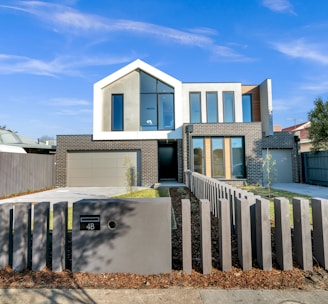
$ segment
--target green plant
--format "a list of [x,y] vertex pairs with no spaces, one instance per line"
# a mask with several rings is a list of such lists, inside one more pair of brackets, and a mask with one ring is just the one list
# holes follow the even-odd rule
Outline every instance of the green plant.
[[271,187],[275,180],[277,175],[276,170],[276,160],[274,160],[272,159],[272,155],[269,151],[269,149],[267,149],[267,151],[265,159],[263,161],[264,179],[264,183],[266,184],[268,191],[268,196],[270,199],[271,195]]

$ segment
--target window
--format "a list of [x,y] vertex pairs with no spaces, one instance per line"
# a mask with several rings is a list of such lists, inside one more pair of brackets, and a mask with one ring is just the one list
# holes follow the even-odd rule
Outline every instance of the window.
[[213,137],[211,138],[212,158],[212,176],[215,177],[223,177],[225,176],[225,172],[224,167],[225,169],[224,162],[224,139],[221,137]]
[[242,96],[242,102],[243,118],[243,122],[252,122],[252,95],[250,94],[246,94]]
[[155,78],[141,71],[140,72],[140,130],[170,130],[174,129],[174,89],[166,84]]
[[112,127],[111,125],[112,131],[123,131],[123,94],[114,94],[112,95],[111,112],[111,121]]
[[218,108],[217,97],[217,93],[215,92],[207,92],[206,94],[207,112],[207,122],[210,123],[217,123],[218,121]]
[[232,169],[231,167],[232,177],[235,178],[244,178],[245,176],[245,167],[244,146],[244,141],[243,137],[232,137],[231,140],[231,163]]
[[223,112],[224,118],[224,122],[234,122],[234,93],[232,92],[224,92],[223,95],[223,108],[224,114]]
[[202,137],[197,137],[192,139],[193,155],[193,171],[201,174],[205,174],[204,152],[204,138]]
[[190,93],[190,122],[193,123],[200,123],[201,121],[201,94],[198,92],[192,92],[194,93]]

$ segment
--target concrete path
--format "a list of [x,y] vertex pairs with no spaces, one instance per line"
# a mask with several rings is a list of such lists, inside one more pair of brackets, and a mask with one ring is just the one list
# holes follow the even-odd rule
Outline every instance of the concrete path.
[[220,304],[245,303],[249,304],[253,303],[262,304],[291,304],[296,303],[301,304],[323,304],[328,303],[328,291],[313,291],[281,290],[244,290],[202,289],[179,288],[171,288],[167,289],[128,290],[126,289],[119,290],[99,289],[72,289],[68,290],[52,289],[0,289],[0,303],[4,304],[21,303],[32,303],[36,304],[41,303],[48,304],[59,303],[63,304],[74,303],[80,303],[103,304],[107,303],[114,304],[155,304],[159,303],[172,304],[193,304]]
[[317,186],[313,185],[294,183],[277,183],[272,185],[273,190],[274,189],[283,190],[294,193],[306,195],[312,197],[327,199],[328,199],[328,187]]

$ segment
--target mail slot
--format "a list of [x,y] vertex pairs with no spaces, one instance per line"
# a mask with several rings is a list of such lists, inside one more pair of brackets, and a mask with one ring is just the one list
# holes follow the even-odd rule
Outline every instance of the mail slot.
[[80,230],[87,230],[91,231],[96,230],[100,230],[100,215],[80,215]]

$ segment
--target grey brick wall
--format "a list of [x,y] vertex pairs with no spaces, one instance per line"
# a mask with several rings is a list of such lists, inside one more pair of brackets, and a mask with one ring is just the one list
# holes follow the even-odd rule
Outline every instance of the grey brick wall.
[[[141,185],[148,186],[158,182],[158,144],[156,140],[123,141],[93,141],[91,135],[59,135],[57,138],[57,155],[56,178],[56,185],[62,187],[67,186],[66,175],[67,177],[67,164],[66,160],[68,151],[112,151],[135,150],[139,150],[141,155]],[[178,171],[182,172],[182,169]]]
[[[245,136],[245,150],[247,179],[247,183],[254,184],[262,180],[262,135],[261,122],[254,122],[252,123],[230,123],[208,124],[193,124],[193,132],[190,136]],[[184,124],[183,128],[184,132],[183,137],[183,150],[184,162],[183,164],[184,170],[188,170],[189,146],[188,136],[185,131],[187,124]]]

